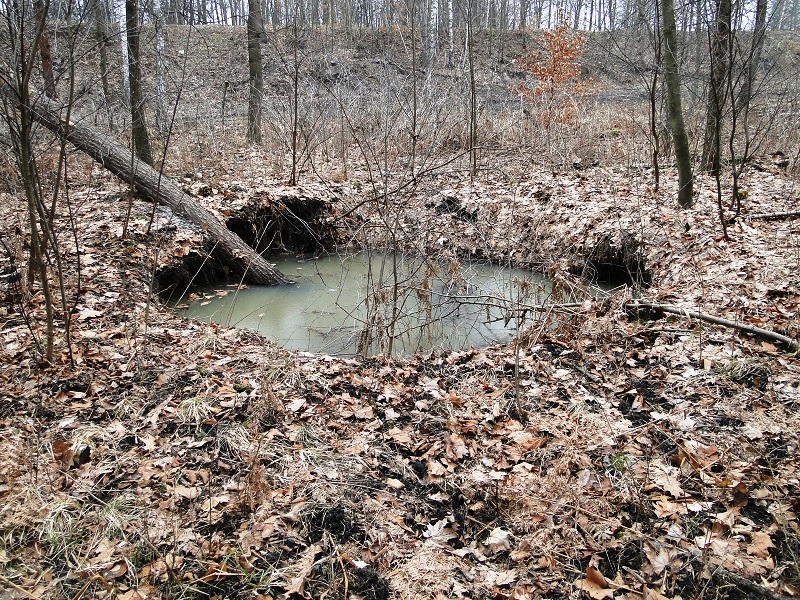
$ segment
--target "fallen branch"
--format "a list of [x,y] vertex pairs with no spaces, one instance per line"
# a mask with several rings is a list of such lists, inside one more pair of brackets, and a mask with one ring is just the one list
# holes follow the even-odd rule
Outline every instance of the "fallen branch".
[[769,220],[773,220],[786,219],[791,218],[800,217],[800,210],[793,210],[795,211],[790,211],[767,213],[759,213],[747,216],[748,220],[762,219]]
[[[210,212],[182,190],[173,179],[163,175],[142,161],[135,159],[131,160],[131,151],[89,124],[66,120],[62,117],[60,105],[46,98],[41,98],[29,107],[31,116],[40,124],[69,141],[119,178],[134,185],[139,192],[152,199],[167,205],[176,213],[183,215],[214,239],[222,259],[231,269],[243,276],[246,281],[255,284],[268,285],[288,283],[288,279],[269,262],[230,230]],[[4,86],[1,91],[8,97],[15,99]]]
[[786,345],[792,351],[800,350],[800,342],[789,337],[775,332],[757,327],[735,322],[730,320],[678,307],[637,301],[624,304],[626,309],[635,311],[644,310],[652,310],[700,320],[711,324],[720,325],[753,335],[771,341]]

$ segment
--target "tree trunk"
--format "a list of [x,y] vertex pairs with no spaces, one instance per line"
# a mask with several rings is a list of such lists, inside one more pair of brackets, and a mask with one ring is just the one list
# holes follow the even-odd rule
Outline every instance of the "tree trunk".
[[[120,53],[120,62],[121,82],[120,97],[121,101],[126,107],[130,107],[130,88],[129,65],[127,36],[126,25],[126,17],[123,9],[117,16],[119,29]],[[114,9],[112,4],[112,11]]]
[[238,237],[227,229],[219,220],[187,194],[170,178],[163,175],[142,161],[134,160],[132,173],[130,151],[88,124],[66,123],[61,118],[58,105],[46,99],[42,99],[31,106],[31,113],[34,119],[50,130],[62,136],[118,177],[129,183],[133,183],[140,193],[168,205],[175,213],[183,215],[206,232],[217,244],[217,248],[222,259],[231,269],[242,275],[247,282],[262,285],[284,284],[290,282],[276,268]]
[[753,94],[753,86],[761,58],[767,26],[767,0],[757,0],[753,35],[750,53],[747,60],[747,71],[740,95],[739,94],[738,103],[740,110],[747,111]]
[[281,23],[282,15],[281,4],[280,0],[274,0],[272,4],[272,11],[271,20],[273,27],[278,27]]
[[37,26],[41,32],[38,38],[38,43],[41,59],[45,93],[48,98],[55,98],[57,95],[54,76],[50,41],[47,29],[47,15],[49,4],[46,7],[42,0],[35,0],[34,4],[35,18]]
[[433,68],[438,50],[439,39],[438,35],[439,25],[439,7],[438,0],[429,0],[428,7],[428,15],[426,27],[427,31],[427,37],[426,58],[425,56],[426,65],[429,71]]
[[249,89],[248,119],[247,140],[252,143],[260,144],[262,140],[261,123],[261,109],[263,89],[263,68],[260,41],[260,36],[263,30],[263,26],[261,14],[261,0],[249,0],[249,12],[247,22],[247,38],[250,88]]
[[95,41],[98,47],[100,63],[100,74],[104,97],[107,106],[110,101],[110,95],[108,75],[109,68],[107,47],[109,38],[107,17],[103,3],[103,0],[94,0],[94,29]]
[[155,82],[156,92],[154,100],[156,111],[156,127],[161,134],[165,135],[168,129],[168,120],[166,106],[166,87],[165,80],[167,67],[166,52],[166,45],[164,29],[164,18],[161,0],[151,0],[151,13],[156,40],[155,49]]
[[473,0],[467,0],[467,14],[466,33],[467,53],[469,72],[469,133],[470,177],[474,178],[477,173],[477,100],[475,70],[473,30],[474,23],[473,10]]
[[130,104],[132,120],[131,124],[134,146],[137,157],[148,165],[153,165],[152,155],[145,117],[140,62],[139,39],[139,21],[137,0],[126,0],[125,4],[130,88]]
[[731,15],[732,9],[731,0],[716,0],[715,5],[716,28],[711,41],[710,55],[711,59],[711,67],[706,104],[707,110],[703,149],[702,168],[712,174],[716,175],[720,173],[721,136],[720,132],[723,108],[725,103],[727,83],[729,76],[729,54]]
[[448,68],[453,69],[454,67],[454,5],[453,7],[454,0],[447,0],[448,22]]
[[662,27],[665,44],[664,61],[665,66],[664,75],[667,91],[667,101],[670,126],[678,170],[679,180],[678,201],[681,207],[686,208],[691,207],[693,203],[693,179],[688,138],[685,127],[682,110],[679,73],[677,59],[678,54],[677,37],[673,0],[662,0]]

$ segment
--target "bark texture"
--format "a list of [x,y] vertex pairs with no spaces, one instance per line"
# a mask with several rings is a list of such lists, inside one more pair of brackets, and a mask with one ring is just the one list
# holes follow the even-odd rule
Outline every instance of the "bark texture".
[[715,0],[716,28],[711,41],[711,69],[706,102],[706,122],[704,136],[702,163],[702,168],[712,174],[720,173],[721,135],[720,131],[723,111],[726,99],[730,65],[729,61],[732,5],[731,0]]
[[263,30],[263,20],[261,14],[261,0],[249,0],[249,13],[247,21],[247,36],[250,90],[249,88],[248,121],[247,140],[253,143],[260,144],[262,140],[261,125],[261,106],[263,91],[263,67],[260,43],[260,37]]
[[126,0],[125,4],[126,10],[126,24],[130,91],[131,125],[135,151],[138,158],[149,165],[153,165],[152,153],[145,118],[142,85],[142,77],[140,65],[139,36],[139,21],[137,0]]
[[109,68],[107,47],[109,43],[108,28],[107,18],[103,2],[102,0],[94,0],[93,7],[95,42],[99,52],[100,70],[100,75],[104,97],[104,101],[107,105],[110,101],[109,81],[108,74]]
[[219,255],[231,269],[242,275],[248,283],[268,285],[289,283],[288,279],[271,264],[231,231],[212,214],[181,189],[171,178],[164,176],[141,160],[134,160],[132,173],[130,151],[88,124],[67,123],[62,119],[58,105],[51,101],[43,99],[31,106],[31,115],[40,124],[62,136],[121,179],[134,185],[140,193],[167,205],[176,213],[184,216],[201,228],[216,241]]
[[677,35],[673,0],[662,0],[662,27],[665,45],[664,61],[665,65],[664,75],[667,91],[667,100],[670,128],[672,134],[679,179],[678,201],[681,207],[686,208],[691,207],[693,203],[693,179],[688,138],[683,117],[680,87],[680,78],[677,60],[678,53],[677,42]]
[[44,83],[44,90],[47,97],[52,98],[57,97],[54,74],[50,40],[47,28],[47,14],[49,7],[49,2],[46,7],[42,0],[35,0],[34,4],[35,18],[37,26],[41,32],[38,38],[38,45],[40,53]]

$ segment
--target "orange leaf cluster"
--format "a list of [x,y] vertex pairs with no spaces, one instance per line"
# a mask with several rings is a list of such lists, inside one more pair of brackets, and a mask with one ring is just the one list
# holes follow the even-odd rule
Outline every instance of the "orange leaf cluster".
[[537,120],[544,128],[554,123],[577,126],[577,110],[583,98],[596,92],[594,81],[584,76],[585,72],[579,61],[587,39],[585,35],[572,31],[567,25],[562,24],[554,30],[544,32],[544,51],[536,55],[530,55],[516,62],[520,68],[535,78],[535,82],[533,86],[523,83],[517,84],[513,89],[525,103],[538,107]]

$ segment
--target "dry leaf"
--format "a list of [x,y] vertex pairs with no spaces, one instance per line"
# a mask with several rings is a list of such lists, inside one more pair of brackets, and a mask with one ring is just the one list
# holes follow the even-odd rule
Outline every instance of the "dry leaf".
[[177,495],[191,500],[196,498],[200,495],[202,490],[197,487],[191,487],[180,485],[176,485],[174,490]]
[[295,413],[299,411],[306,403],[306,398],[300,397],[292,400],[287,406],[288,410]]
[[510,532],[498,527],[492,530],[484,543],[484,544],[495,552],[499,551],[508,550],[511,546]]
[[368,406],[357,409],[354,413],[356,418],[362,420],[366,420],[373,419],[375,415],[374,414],[374,410],[372,406]]
[[397,443],[409,448],[413,445],[412,439],[409,433],[399,428],[395,427],[386,432],[386,435]]
[[577,588],[583,591],[595,600],[602,600],[606,598],[613,598],[614,594],[614,589],[606,588],[601,587],[587,579],[577,579],[574,583]]
[[538,437],[527,431],[517,431],[510,434],[508,437],[514,441],[520,448],[524,452],[540,448],[547,442],[547,437]]
[[646,540],[643,545],[643,551],[647,559],[646,563],[642,565],[641,570],[644,573],[653,576],[657,576],[664,572],[678,556],[677,551],[668,548],[654,540]]
[[446,517],[430,525],[429,525],[423,535],[428,540],[425,542],[440,546],[448,546],[448,540],[458,537],[456,533],[449,525],[449,521]]
[[751,543],[746,547],[748,554],[760,558],[769,558],[769,549],[775,547],[769,534],[764,532],[754,532],[751,537]]
[[653,589],[645,588],[644,593],[644,600],[669,600],[671,599],[663,595],[659,592]]
[[303,588],[308,576],[313,571],[313,566],[316,556],[321,550],[321,546],[315,544],[307,548],[298,562],[293,566],[298,569],[295,576],[289,581],[285,592],[290,596],[294,594],[303,595]]
[[104,575],[109,578],[115,579],[121,577],[126,574],[128,570],[127,563],[125,560],[120,560],[112,564],[110,568],[104,571]]
[[675,498],[682,498],[686,495],[677,478],[679,471],[677,468],[671,467],[659,461],[655,461],[650,464],[649,475],[651,482],[647,489],[659,489],[665,491]]
[[605,578],[599,570],[591,565],[587,567],[586,576],[587,580],[602,588],[607,588],[608,584]]
[[388,486],[392,488],[393,489],[401,489],[405,487],[405,486],[402,481],[400,481],[394,478],[387,478],[386,482]]
[[82,309],[78,312],[78,320],[83,321],[101,316],[102,312],[87,307]]

